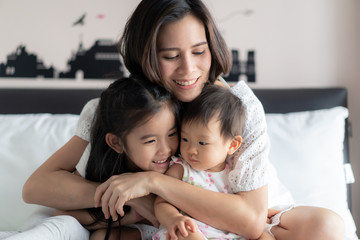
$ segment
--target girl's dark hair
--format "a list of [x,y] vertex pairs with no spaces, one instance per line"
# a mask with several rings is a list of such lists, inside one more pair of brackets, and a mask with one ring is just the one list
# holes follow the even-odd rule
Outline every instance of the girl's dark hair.
[[[163,87],[157,84],[152,83],[147,79],[131,77],[132,78],[122,78],[115,81],[105,90],[101,94],[100,100],[95,115],[91,133],[91,149],[89,159],[86,168],[86,179],[96,182],[104,182],[113,175],[124,173],[129,171],[126,163],[127,157],[125,153],[118,153],[108,146],[105,140],[106,133],[111,133],[119,137],[122,143],[126,148],[126,136],[135,128],[143,124],[158,112],[165,106],[169,108],[174,114],[178,122],[179,120],[180,105],[178,101]],[[100,207],[96,209],[92,208],[87,210],[94,217],[95,223],[99,221],[106,221]],[[111,221],[108,222],[110,229]],[[179,121],[176,125],[179,126]]]
[[230,91],[230,89],[211,84],[204,85],[204,87],[200,95],[191,102],[186,104],[182,117],[182,123],[203,123],[206,127],[212,117],[216,117],[219,122],[220,120],[221,134],[224,138],[229,139],[237,135],[241,136],[243,131],[245,116],[241,100]]
[[212,84],[220,74],[229,72],[231,65],[231,56],[225,42],[216,26],[214,21],[209,11],[205,5],[201,0],[142,0],[126,24],[123,34],[118,44],[119,51],[123,58],[124,63],[130,73],[135,74],[141,73],[154,82],[161,83],[161,79],[157,55],[157,40],[159,31],[161,27],[168,23],[178,21],[190,13],[203,22],[207,40],[211,54],[212,60],[209,76],[209,80]]

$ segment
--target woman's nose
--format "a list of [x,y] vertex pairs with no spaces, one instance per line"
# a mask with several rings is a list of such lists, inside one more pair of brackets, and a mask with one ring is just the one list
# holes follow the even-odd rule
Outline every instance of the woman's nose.
[[187,54],[183,55],[180,62],[179,71],[184,74],[191,73],[193,69],[194,65],[192,58],[190,54]]

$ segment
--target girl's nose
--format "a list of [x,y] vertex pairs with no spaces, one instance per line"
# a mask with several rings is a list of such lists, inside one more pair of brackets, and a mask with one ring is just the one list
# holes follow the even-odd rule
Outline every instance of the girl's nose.
[[159,149],[159,153],[162,154],[166,155],[171,153],[171,148],[168,142],[164,141],[166,142],[162,142],[160,145]]

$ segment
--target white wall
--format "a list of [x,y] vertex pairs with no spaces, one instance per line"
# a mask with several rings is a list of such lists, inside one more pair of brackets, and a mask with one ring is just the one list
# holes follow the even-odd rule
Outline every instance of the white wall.
[[[352,186],[353,215],[358,228],[360,228],[360,108],[358,104],[360,100],[360,36],[360,2],[356,0],[240,0],[228,0],[224,1],[212,0],[205,0],[217,18],[218,24],[225,37],[229,47],[240,49],[244,58],[246,50],[255,49],[256,53],[256,63],[257,83],[250,86],[255,88],[274,87],[286,88],[299,87],[324,87],[343,86],[349,90],[349,100],[350,120],[352,124],[353,135],[350,141],[350,155],[354,173],[357,180]],[[252,14],[243,14],[252,12]]]

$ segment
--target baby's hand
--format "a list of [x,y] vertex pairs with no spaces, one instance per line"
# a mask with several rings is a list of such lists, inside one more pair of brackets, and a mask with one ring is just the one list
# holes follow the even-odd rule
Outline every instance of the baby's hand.
[[180,233],[183,237],[187,237],[189,233],[187,232],[189,231],[193,232],[197,232],[198,228],[198,227],[195,221],[191,218],[186,216],[180,215],[176,217],[175,217],[167,227],[167,234],[166,239],[176,240],[178,239],[177,234],[177,232],[181,232]]

